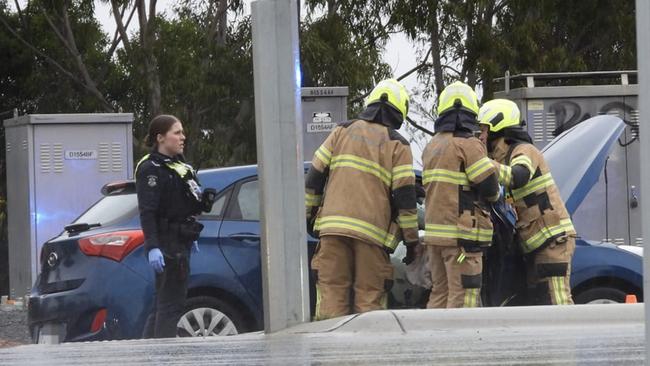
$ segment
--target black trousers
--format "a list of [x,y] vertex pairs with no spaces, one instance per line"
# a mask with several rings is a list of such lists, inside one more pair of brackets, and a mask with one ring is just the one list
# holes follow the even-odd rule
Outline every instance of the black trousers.
[[177,336],[177,324],[180,318],[183,314],[187,292],[189,269],[189,253],[184,253],[171,256],[165,255],[165,263],[164,272],[157,274],[155,283],[156,289],[153,308],[147,319],[143,337],[146,338],[172,338]]

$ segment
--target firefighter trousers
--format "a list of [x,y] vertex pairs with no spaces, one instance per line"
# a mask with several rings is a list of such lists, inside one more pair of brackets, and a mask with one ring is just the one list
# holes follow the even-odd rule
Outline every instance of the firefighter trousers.
[[432,287],[427,308],[449,308],[478,307],[482,305],[480,297],[482,277],[482,252],[470,253],[459,247],[428,245],[427,249],[429,257],[429,264],[432,280]]
[[328,235],[320,237],[320,242],[312,260],[312,268],[315,272],[316,278],[316,307],[314,320],[322,320],[357,313],[383,309],[387,308],[387,292],[392,285],[393,269],[387,252],[381,247],[375,244],[352,238],[341,236]]
[[538,251],[533,253],[531,257],[527,259],[527,268],[529,292],[531,297],[535,304],[542,305],[573,305],[570,283],[571,263],[573,254],[575,251],[575,237],[568,236],[556,240]]

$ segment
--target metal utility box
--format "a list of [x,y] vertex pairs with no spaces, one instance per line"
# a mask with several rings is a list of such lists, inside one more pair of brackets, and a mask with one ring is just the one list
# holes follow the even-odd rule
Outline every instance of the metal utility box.
[[11,296],[22,296],[28,293],[40,270],[39,263],[40,249],[45,242],[62,232],[63,228],[74,220],[101,197],[100,189],[106,183],[118,180],[131,179],[133,170],[132,141],[132,114],[75,114],[27,115],[5,120],[9,241],[9,268]]
[[347,120],[347,105],[348,87],[307,87],[302,89],[301,95],[303,122],[303,156],[305,161],[311,161],[314,153],[323,142],[338,123]]
[[[622,119],[627,125],[624,133],[611,153],[599,180],[572,217],[579,236],[587,239],[608,241],[616,244],[641,245],[643,241],[641,224],[640,191],[640,166],[638,86],[628,84],[628,76],[636,76],[636,71],[617,71],[611,72],[525,74],[497,79],[505,81],[505,91],[495,93],[495,98],[508,98],[517,103],[527,124],[528,131],[537,147],[542,148],[559,133],[591,117],[602,114],[614,115]],[[603,78],[617,81],[614,85],[570,85],[571,80],[580,79],[594,82]],[[525,81],[525,87],[510,90],[510,83],[513,79]],[[546,83],[561,81],[563,86],[535,86],[542,81]]]

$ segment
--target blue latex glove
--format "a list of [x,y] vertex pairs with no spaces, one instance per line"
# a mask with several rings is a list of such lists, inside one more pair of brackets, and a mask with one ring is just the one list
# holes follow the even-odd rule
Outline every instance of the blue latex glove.
[[148,260],[150,265],[152,266],[156,273],[162,273],[165,265],[164,257],[162,253],[159,248],[155,248],[151,250],[150,250],[148,254]]
[[192,253],[198,253],[200,252],[198,242],[196,241],[194,241],[192,247]]

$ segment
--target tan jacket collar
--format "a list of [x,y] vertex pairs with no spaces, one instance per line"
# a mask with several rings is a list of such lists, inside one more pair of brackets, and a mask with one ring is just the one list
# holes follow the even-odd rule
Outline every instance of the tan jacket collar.
[[501,137],[496,140],[492,142],[493,146],[493,150],[489,154],[492,159],[497,161],[501,163],[504,163],[507,156],[510,145],[505,142],[505,138]]

